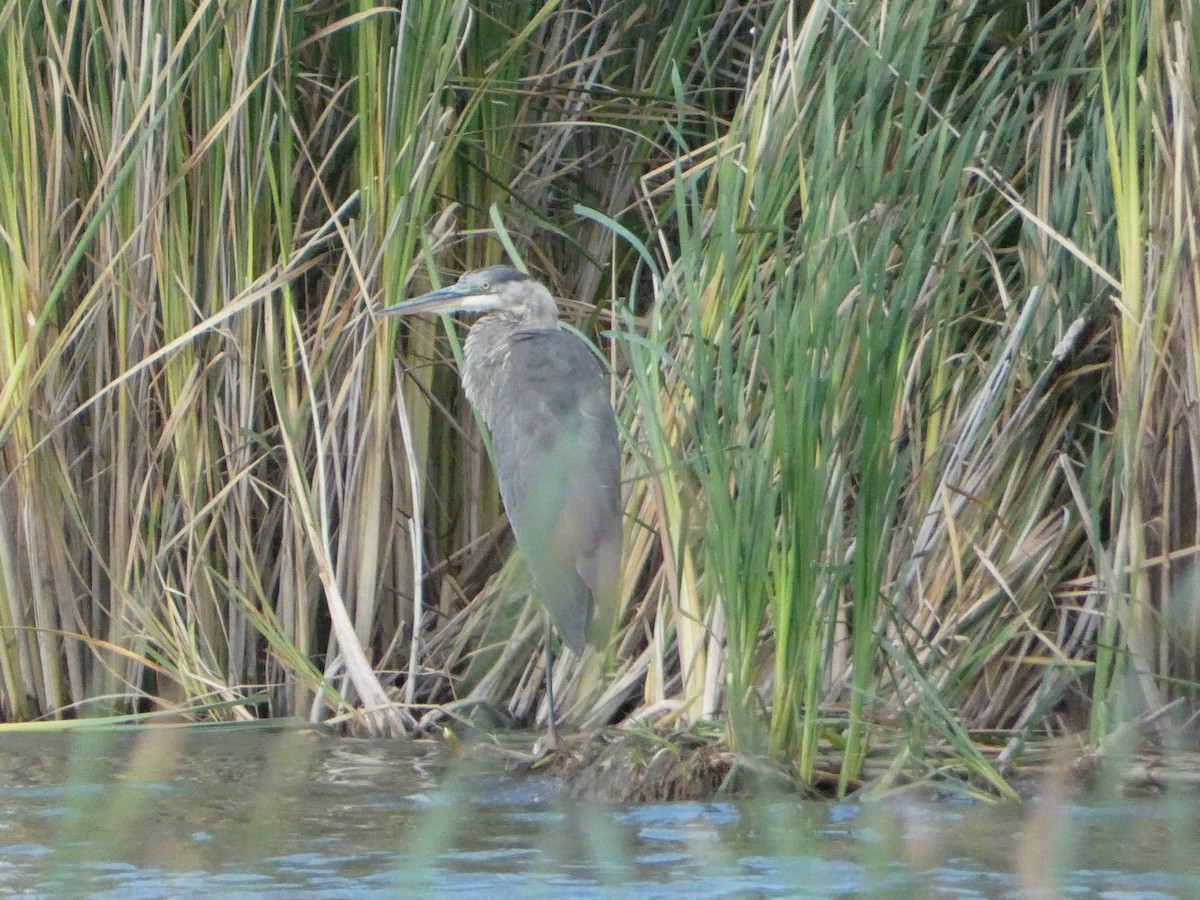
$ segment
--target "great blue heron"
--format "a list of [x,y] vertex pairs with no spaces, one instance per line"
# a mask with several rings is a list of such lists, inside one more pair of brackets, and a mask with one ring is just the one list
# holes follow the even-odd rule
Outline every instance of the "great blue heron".
[[567,646],[580,655],[589,643],[602,649],[614,622],[618,597],[623,534],[620,491],[620,456],[616,423],[601,366],[589,346],[576,335],[560,329],[556,304],[547,287],[512,267],[496,266],[464,273],[456,284],[382,310],[390,314],[473,312],[486,314],[471,327],[465,343],[462,378],[467,398],[491,432],[495,467],[502,499],[518,545],[534,581],[535,592],[548,615],[545,631],[548,728],[551,741],[556,741],[552,683],[551,622]]

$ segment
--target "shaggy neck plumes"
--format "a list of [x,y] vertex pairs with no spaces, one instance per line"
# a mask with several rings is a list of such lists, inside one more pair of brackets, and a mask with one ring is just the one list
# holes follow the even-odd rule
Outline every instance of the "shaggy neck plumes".
[[557,315],[546,325],[539,321],[531,321],[531,317],[518,317],[504,310],[486,315],[473,324],[464,345],[463,387],[468,401],[481,415],[488,427],[492,427],[494,411],[491,394],[481,382],[486,373],[499,372],[507,363],[508,348],[515,333],[545,330],[554,330],[558,328]]

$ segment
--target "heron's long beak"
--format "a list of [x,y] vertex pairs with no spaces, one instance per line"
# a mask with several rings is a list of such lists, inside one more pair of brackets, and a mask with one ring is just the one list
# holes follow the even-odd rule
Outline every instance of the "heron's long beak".
[[454,285],[434,291],[380,310],[381,315],[398,315],[422,313],[426,314],[464,312],[488,312],[498,308],[497,296],[489,293],[478,293],[472,290]]

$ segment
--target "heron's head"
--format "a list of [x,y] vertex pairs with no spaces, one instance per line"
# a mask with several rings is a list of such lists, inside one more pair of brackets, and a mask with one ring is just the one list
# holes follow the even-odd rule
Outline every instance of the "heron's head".
[[494,266],[464,273],[454,285],[434,291],[382,310],[382,314],[447,313],[457,312],[500,313],[521,321],[545,327],[554,327],[558,317],[557,308],[549,291],[540,283],[526,274],[508,266]]

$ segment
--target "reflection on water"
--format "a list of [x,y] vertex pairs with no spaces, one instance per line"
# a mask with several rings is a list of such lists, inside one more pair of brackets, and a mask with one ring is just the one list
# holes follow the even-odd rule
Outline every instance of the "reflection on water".
[[49,897],[70,893],[123,898],[206,895],[316,897],[460,896],[473,890],[512,895],[676,897],[786,896],[791,897],[1200,897],[1200,827],[1192,798],[1089,805],[1036,803],[998,807],[958,802],[834,804],[792,799],[634,806],[559,803],[550,782],[516,779],[481,769],[478,759],[455,764],[439,746],[341,739],[313,730],[185,728],[119,732],[0,736],[0,892]]

